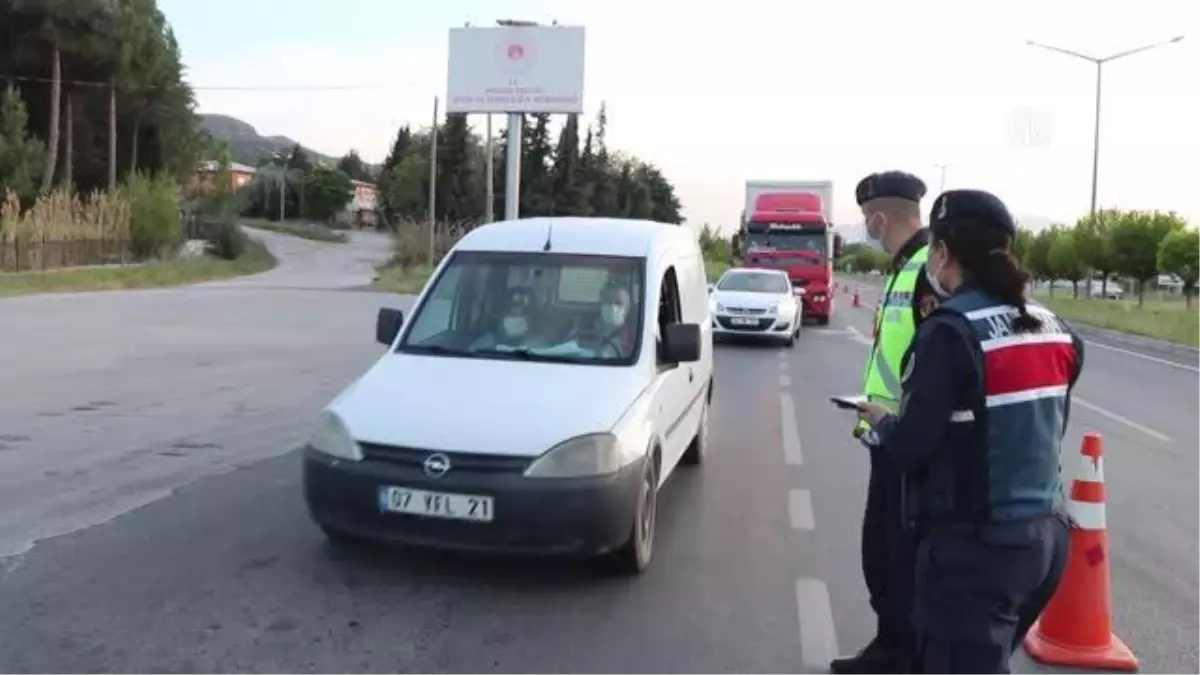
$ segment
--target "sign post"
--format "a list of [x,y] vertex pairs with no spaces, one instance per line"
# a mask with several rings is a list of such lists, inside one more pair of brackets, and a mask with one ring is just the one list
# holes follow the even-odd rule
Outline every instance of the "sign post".
[[523,115],[527,113],[579,114],[583,111],[584,50],[584,28],[579,26],[541,26],[533,22],[519,21],[500,21],[496,28],[463,27],[450,29],[447,105],[447,113],[507,113],[505,219],[519,218],[520,170]]

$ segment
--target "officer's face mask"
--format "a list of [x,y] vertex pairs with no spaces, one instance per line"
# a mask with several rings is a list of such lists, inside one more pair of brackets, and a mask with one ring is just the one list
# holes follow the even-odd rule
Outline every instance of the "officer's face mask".
[[871,241],[880,244],[886,251],[887,247],[883,239],[886,223],[886,217],[880,213],[876,213],[868,217],[865,224],[867,235]]
[[[934,293],[941,298],[948,298],[950,294],[939,281],[938,277],[945,268],[945,252],[941,249],[936,249],[943,252],[939,254],[935,252],[926,263],[924,270],[926,278]],[[932,260],[935,254],[938,261]]]

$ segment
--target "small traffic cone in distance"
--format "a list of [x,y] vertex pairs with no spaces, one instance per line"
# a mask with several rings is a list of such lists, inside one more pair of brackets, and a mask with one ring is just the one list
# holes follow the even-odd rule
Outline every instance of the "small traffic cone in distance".
[[859,292],[857,286],[854,292],[853,299],[852,303],[854,307],[861,307],[861,302]]
[[1035,660],[1054,665],[1132,672],[1138,670],[1139,662],[1135,655],[1112,631],[1111,582],[1105,516],[1105,486],[1103,472],[1103,440],[1099,434],[1089,433],[1083,437],[1080,472],[1073,483],[1067,510],[1073,521],[1066,569],[1057,591],[1023,641],[1026,650]]

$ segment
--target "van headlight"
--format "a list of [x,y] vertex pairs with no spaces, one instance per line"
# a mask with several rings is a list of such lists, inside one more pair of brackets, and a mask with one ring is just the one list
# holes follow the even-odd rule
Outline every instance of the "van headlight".
[[604,476],[616,473],[619,468],[619,449],[617,437],[610,433],[598,433],[580,436],[567,440],[553,447],[532,463],[524,475],[531,478],[571,478]]
[[330,456],[355,461],[363,460],[363,456],[361,448],[351,435],[341,418],[331,410],[326,410],[321,414],[315,431],[309,442],[309,446],[317,451]]

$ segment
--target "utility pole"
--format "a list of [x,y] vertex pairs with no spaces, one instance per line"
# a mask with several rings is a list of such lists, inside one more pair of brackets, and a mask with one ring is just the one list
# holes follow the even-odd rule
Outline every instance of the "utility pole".
[[1181,35],[1171,39],[1158,42],[1131,49],[1104,57],[1093,57],[1062,48],[1044,44],[1029,40],[1025,40],[1027,45],[1038,47],[1088,61],[1095,65],[1095,110],[1091,185],[1090,214],[1095,215],[1097,207],[1098,165],[1099,159],[1101,104],[1102,67],[1106,63],[1128,56],[1182,41],[1185,37]]
[[[522,130],[523,114],[509,112],[508,119],[506,145],[506,171],[505,220],[519,219],[520,165],[522,154]],[[527,27],[538,26],[538,22],[514,20],[497,20],[498,25],[508,27]]]
[[492,119],[492,115],[490,112],[486,117],[486,200],[485,223],[490,223],[494,221],[494,153]]
[[436,227],[435,221],[437,164],[438,117],[439,99],[435,95],[433,110],[433,121],[431,137],[430,179],[428,216],[429,224],[429,263],[431,267],[435,265],[435,249]]
[[947,168],[953,168],[954,165],[946,164],[935,164],[934,166],[940,169],[940,175],[939,194],[945,191],[946,187]]

